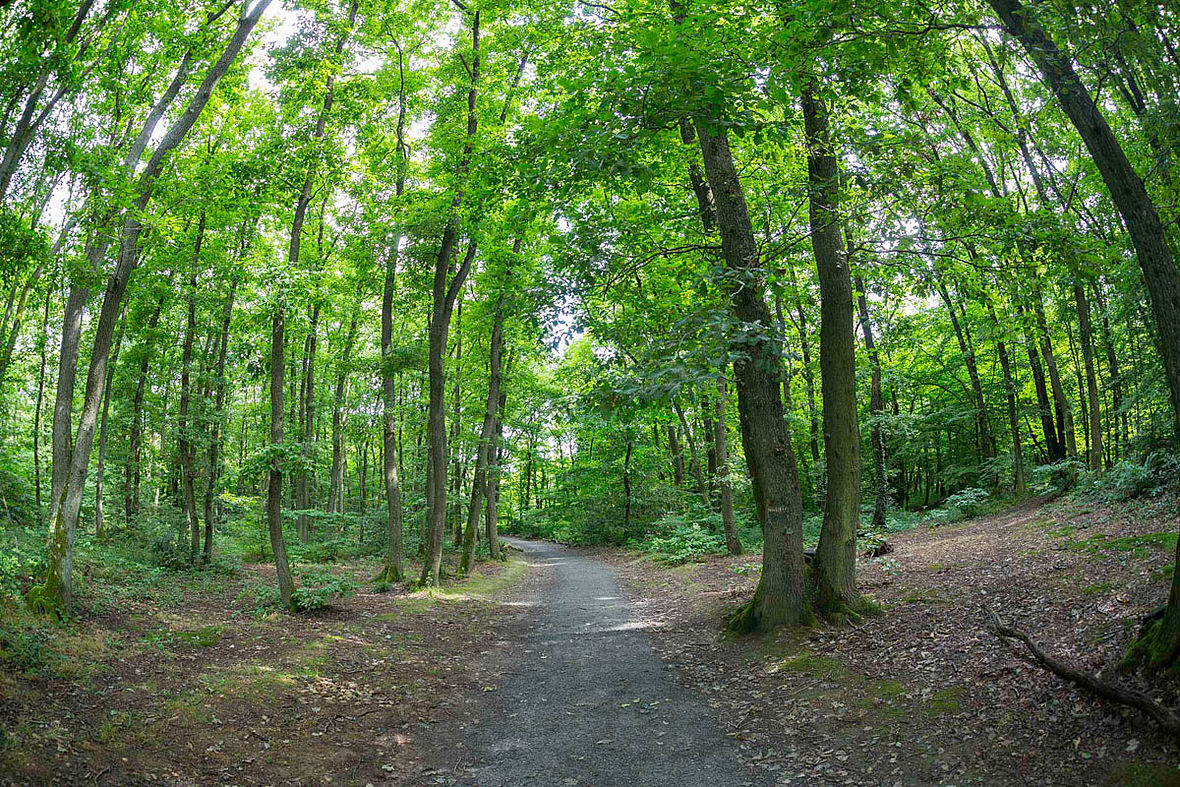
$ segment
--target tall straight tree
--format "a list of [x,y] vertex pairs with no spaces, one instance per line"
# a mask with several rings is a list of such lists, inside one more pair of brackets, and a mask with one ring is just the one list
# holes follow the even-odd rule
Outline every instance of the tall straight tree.
[[429,398],[427,428],[428,460],[428,522],[425,559],[421,581],[425,586],[439,585],[447,514],[447,438],[445,418],[445,356],[451,317],[456,299],[471,269],[477,250],[475,240],[471,239],[459,265],[452,275],[452,259],[459,239],[461,224],[458,212],[465,195],[465,180],[469,171],[478,129],[477,107],[480,78],[480,11],[462,6],[464,13],[471,21],[472,55],[468,70],[470,81],[467,97],[467,123],[466,134],[456,174],[457,183],[435,261],[432,291],[432,305],[429,329]]
[[861,493],[861,456],[856,403],[853,298],[848,256],[842,236],[839,214],[839,176],[837,156],[831,140],[830,119],[818,79],[806,78],[800,89],[807,144],[810,228],[821,293],[820,359],[827,488],[821,532],[813,567],[816,609],[823,615],[857,614],[865,606],[856,588],[856,549]]

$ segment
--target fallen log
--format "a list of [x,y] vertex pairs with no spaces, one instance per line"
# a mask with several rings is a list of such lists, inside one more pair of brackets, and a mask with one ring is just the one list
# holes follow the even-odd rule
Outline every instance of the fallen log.
[[993,610],[987,610],[993,632],[1002,639],[1018,640],[1024,644],[1035,661],[1043,668],[1101,698],[1137,709],[1157,722],[1162,728],[1174,737],[1180,737],[1180,717],[1145,694],[1113,685],[1102,680],[1095,675],[1081,671],[1045,652],[1025,633],[1004,624]]

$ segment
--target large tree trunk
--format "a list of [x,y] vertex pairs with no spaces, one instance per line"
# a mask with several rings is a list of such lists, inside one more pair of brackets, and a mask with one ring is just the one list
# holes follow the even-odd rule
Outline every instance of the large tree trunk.
[[812,567],[817,610],[824,615],[854,614],[864,606],[856,587],[856,545],[861,495],[861,459],[855,390],[855,359],[852,286],[845,247],[839,223],[839,175],[836,155],[831,141],[828,111],[823,99],[815,93],[818,84],[812,80],[803,86],[801,97],[808,151],[810,230],[821,290],[820,362],[827,492],[821,533]]
[[802,509],[795,457],[785,422],[781,397],[781,342],[774,330],[772,317],[763,296],[764,276],[746,202],[724,127],[713,127],[707,119],[698,117],[694,123],[708,180],[714,199],[716,219],[722,242],[722,254],[731,279],[731,307],[738,322],[749,328],[730,338],[731,346],[740,353],[734,364],[745,453],[751,477],[756,479],[766,513],[763,571],[753,600],[730,623],[735,629],[767,630],[783,624],[797,624],[811,617],[806,603],[802,535]]
[[882,390],[882,376],[879,356],[876,348],[872,329],[863,279],[858,276],[855,282],[858,295],[857,304],[867,354],[869,359],[871,379],[870,386],[870,416],[872,420],[870,445],[873,452],[873,461],[875,492],[874,511],[872,521],[873,530],[884,533],[886,527],[886,517],[888,506],[888,480],[885,443],[882,431],[881,420],[884,408]]
[[[1166,234],[1155,205],[1092,96],[1075,71],[1070,57],[1059,49],[1032,13],[1017,0],[989,0],[990,4],[1011,34],[1020,41],[1039,68],[1063,109],[1079,133],[1109,189],[1133,242],[1151,301],[1172,401],[1174,433],[1180,434],[1180,272],[1176,268]],[[1164,617],[1140,638],[1136,658],[1153,668],[1171,667],[1180,656],[1180,571],[1175,571]],[[1180,565],[1180,545],[1178,541],[1176,562]]]

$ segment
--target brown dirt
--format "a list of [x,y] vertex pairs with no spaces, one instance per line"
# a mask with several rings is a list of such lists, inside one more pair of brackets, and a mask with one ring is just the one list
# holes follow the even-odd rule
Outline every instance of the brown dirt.
[[[934,530],[923,528],[890,537],[894,553],[860,562],[860,587],[882,605],[885,614],[854,624],[727,640],[720,636],[722,619],[753,592],[759,558],[722,558],[668,569],[626,551],[598,551],[617,568],[629,593],[644,609],[661,657],[679,667],[682,682],[702,692],[751,761],[773,773],[780,784],[1180,785],[1180,747],[1135,712],[1103,703],[1031,664],[985,629],[985,608],[993,609],[1052,652],[1091,672],[1116,666],[1136,621],[1163,602],[1174,541],[1154,534],[1176,534],[1178,499],[1166,496],[1122,504],[1028,503],[1001,514]],[[1180,702],[1175,686],[1143,686],[1108,669],[1108,677],[1149,691],[1174,707]]]
[[[248,565],[240,575],[196,583],[181,575],[166,580],[181,584],[181,597],[176,604],[120,599],[118,611],[87,619],[62,635],[79,663],[62,665],[50,676],[0,674],[0,723],[7,732],[0,744],[0,784],[132,785],[261,784],[410,784],[431,780],[415,747],[468,696],[495,682],[514,642],[524,635],[533,609],[526,603],[544,577],[519,565],[483,565],[470,583],[457,583],[435,599],[401,591],[379,594],[360,583],[358,593],[318,613],[291,615],[254,610],[253,594],[273,581],[273,568]],[[376,572],[376,564],[335,569],[362,582]]]

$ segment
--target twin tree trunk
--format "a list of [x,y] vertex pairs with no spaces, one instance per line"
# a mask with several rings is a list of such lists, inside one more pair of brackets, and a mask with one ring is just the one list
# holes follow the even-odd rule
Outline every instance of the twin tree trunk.
[[[1123,218],[1135,249],[1151,302],[1173,406],[1173,430],[1180,435],[1180,279],[1158,210],[1092,96],[1075,71],[1070,56],[1060,50],[1032,13],[1017,0],[988,0],[1009,32],[1020,41],[1038,67],[1061,106],[1077,130],[1111,193],[1112,199]],[[1129,654],[1129,663],[1141,663],[1152,669],[1170,668],[1180,657],[1180,570],[1173,577],[1168,601],[1163,618],[1147,626]],[[1176,561],[1180,564],[1180,545],[1178,541]]]
[[[489,350],[489,377],[484,418],[481,430],[463,539],[460,574],[468,574],[472,568],[482,502],[486,499],[491,506],[492,496],[488,478],[488,469],[494,458],[496,447],[497,417],[501,403],[503,336],[505,313],[504,297],[500,296],[495,307]],[[499,547],[497,534],[493,529],[490,515],[486,535],[490,555],[494,560],[499,558]],[[521,239],[517,238],[513,246],[513,256],[520,255]]]

